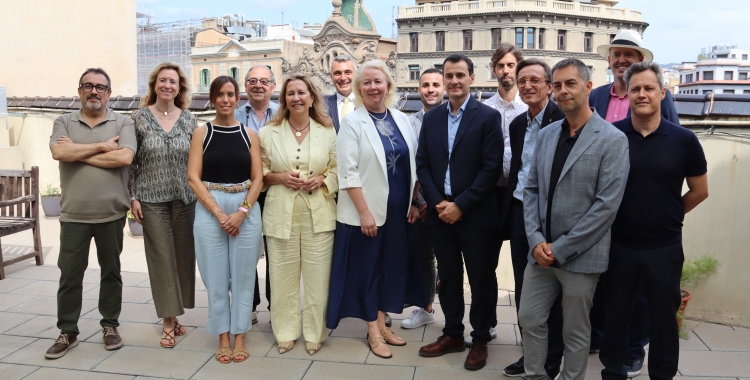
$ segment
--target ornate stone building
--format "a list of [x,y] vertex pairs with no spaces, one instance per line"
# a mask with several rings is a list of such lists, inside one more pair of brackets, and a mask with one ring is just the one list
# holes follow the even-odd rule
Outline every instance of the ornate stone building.
[[642,21],[641,12],[625,8],[616,8],[617,0],[592,0],[588,2],[573,0],[556,1],[552,0],[481,0],[459,1],[437,3],[433,0],[416,0],[416,6],[400,6],[398,12],[398,50],[397,79],[400,91],[416,92],[420,72],[428,68],[441,67],[445,57],[453,53],[463,53],[469,56],[475,64],[475,83],[472,89],[483,91],[497,91],[497,81],[490,69],[490,60],[495,48],[502,42],[514,44],[522,49],[524,56],[543,59],[551,66],[562,59],[570,57],[581,59],[591,68],[594,86],[606,83],[608,66],[606,61],[596,53],[596,47],[610,42],[619,29],[626,28],[643,33],[649,25]]

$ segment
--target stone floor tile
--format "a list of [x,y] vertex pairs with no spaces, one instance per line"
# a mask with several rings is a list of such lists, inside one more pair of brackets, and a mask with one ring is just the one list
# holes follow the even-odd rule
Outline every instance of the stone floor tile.
[[[57,316],[57,298],[54,296],[37,296],[31,300],[9,310],[10,312],[52,316]],[[82,303],[81,316],[97,308],[98,306],[98,301],[82,299]]]
[[6,335],[0,335],[0,358],[5,357],[15,352],[32,343],[38,339],[31,337],[25,337]]
[[212,357],[191,379],[194,380],[213,380],[217,379],[228,380],[238,379],[245,380],[251,373],[253,379],[263,379],[276,380],[280,379],[289,380],[293,380],[302,379],[312,362],[308,360],[282,359],[278,358],[250,357],[242,363],[221,364]]
[[[22,267],[23,269],[8,275],[8,278],[21,278],[35,280],[59,281],[60,277],[60,269],[55,266],[46,266],[36,266]],[[15,266],[11,266],[7,268],[12,268]]]
[[[677,376],[672,379],[674,380],[733,380],[736,378],[734,377],[694,377],[690,376],[690,377],[681,376]],[[744,379],[739,379],[742,380]]]
[[[6,335],[11,335],[33,337],[47,339],[55,339],[59,336],[60,331],[56,326],[57,322],[57,318],[53,316],[37,316],[3,333]],[[78,325],[79,331],[79,340],[84,340],[101,331],[102,329],[98,320],[84,319],[79,319]]]
[[513,304],[513,306],[496,306],[497,319],[498,323],[518,324],[516,308]]
[[130,380],[134,379],[134,376],[126,375],[120,375],[96,372],[88,372],[55,368],[41,368],[23,380],[47,380],[51,379],[60,380]]
[[[518,345],[514,325],[499,323],[496,328],[497,329],[498,337],[489,342],[490,345]],[[434,323],[436,324],[427,325],[425,331],[423,342],[435,342],[439,336],[442,335],[442,330],[444,327],[444,323]],[[464,322],[464,335],[468,336],[473,329],[469,322]]]
[[64,356],[58,359],[50,360],[44,358],[44,354],[49,347],[54,343],[54,339],[39,339],[34,342],[10,355],[0,360],[5,363],[21,363],[43,367],[49,367],[71,369],[88,371],[101,362],[112,355],[114,351],[108,351],[104,349],[103,344],[99,344],[80,342],[78,346],[71,350]]
[[[162,330],[162,324],[127,323],[123,323],[118,327],[118,331],[123,339],[123,343],[128,346],[132,346],[156,348],[162,348],[159,344]],[[95,334],[84,341],[97,343],[102,341],[102,336],[99,334]],[[174,340],[178,343],[186,337],[184,336],[176,336]],[[188,327],[187,326],[188,332],[194,328]]]
[[27,285],[35,281],[31,279],[17,278],[8,277],[0,281],[0,293],[10,293],[19,288]]
[[356,318],[342,318],[337,327],[331,332],[330,336],[335,337],[347,337],[352,338],[365,339],[367,334],[367,329],[366,322]]
[[683,323],[684,323],[684,327],[688,330],[696,330],[700,331],[708,329],[709,330],[734,330],[731,326],[719,324],[710,323],[702,321],[696,320],[689,320],[685,319]]
[[506,290],[498,290],[498,295],[497,306],[511,306],[510,297],[510,292]]
[[680,353],[679,370],[680,374],[684,376],[747,376],[750,372],[750,353],[746,352],[687,351]]
[[35,317],[35,315],[31,314],[25,314],[9,312],[0,312],[0,334],[23,323]]
[[690,331],[688,334],[688,339],[679,339],[680,352],[687,351],[706,351],[710,349],[704,343],[694,332]]
[[21,365],[0,363],[0,374],[2,374],[3,380],[18,380],[22,379],[38,369],[40,367]]
[[[37,296],[55,297],[57,293],[59,286],[59,281],[35,281],[23,287],[17,289],[12,293],[17,294],[25,294]],[[83,286],[83,291],[84,293],[93,289],[97,285],[84,283]]]
[[200,308],[207,308],[208,306],[208,301],[207,292],[205,291],[197,291],[193,294],[195,294],[195,307]]
[[0,293],[0,311],[6,311],[22,304],[29,301],[35,297],[31,295],[12,294]]
[[137,347],[124,346],[111,356],[94,367],[95,371],[111,373],[183,379],[189,378],[199,370],[213,355],[208,353]]
[[[157,317],[154,305],[134,303],[127,303],[123,302],[121,312],[118,320],[120,323],[125,322],[152,323],[158,322],[161,319]],[[94,319],[99,320],[102,318],[97,308],[80,317],[83,319]]]
[[463,368],[443,368],[421,367],[417,367],[413,380],[454,380],[458,379],[465,380],[485,380],[508,379],[508,378],[504,376],[501,369],[491,370],[486,368],[476,371],[470,371]]
[[[206,328],[198,327],[191,331],[175,346],[174,350],[178,350],[204,352],[214,354],[218,349],[218,337],[207,334]],[[266,356],[276,345],[276,341],[272,334],[263,332],[257,332],[251,331],[246,333],[245,340],[249,355],[261,357]]]
[[735,330],[711,329],[705,328],[701,329],[697,328],[691,331],[698,336],[702,342],[709,347],[711,351],[750,351],[750,330]]
[[411,380],[414,376],[414,368],[398,366],[371,365],[342,363],[315,361],[307,371],[303,379],[306,380],[323,380],[336,379],[359,380],[380,380],[384,379],[393,380]]
[[123,281],[123,285],[127,287],[133,287],[142,284],[150,286],[149,276],[148,273],[132,272],[127,272],[123,271],[121,274]]
[[305,344],[304,337],[300,337],[295,343],[294,349],[283,354],[279,354],[278,350],[275,346],[270,350],[266,356],[284,359],[293,359],[340,362],[345,363],[358,363],[363,364],[370,352],[369,346],[366,340],[362,339],[341,338],[331,337],[324,341],[320,350],[311,357],[305,350]]
[[[132,286],[123,286],[122,302],[127,303],[145,303],[152,299],[152,293],[150,288],[144,288]],[[88,291],[84,290],[83,299],[94,300],[98,300],[100,295],[100,287],[96,286]]]
[[[206,327],[207,324],[208,310],[209,309],[197,307],[193,309],[185,309],[185,314],[178,317],[179,322],[183,325],[187,326],[198,327]],[[148,306],[155,310],[153,304]]]
[[[419,347],[407,345],[402,347],[390,346],[393,356],[389,359],[380,358],[370,353],[365,364],[397,365],[403,366],[426,367],[444,367],[463,368],[464,362],[469,352],[469,348],[463,352],[446,354],[439,357],[428,358],[419,356],[418,351]],[[515,362],[522,355],[522,351],[520,347],[511,346],[489,345],[488,352],[487,369],[501,369],[511,363]]]

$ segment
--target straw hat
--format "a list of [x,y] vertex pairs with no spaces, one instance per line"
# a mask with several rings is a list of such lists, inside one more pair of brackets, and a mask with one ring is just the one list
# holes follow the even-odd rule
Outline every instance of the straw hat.
[[631,30],[623,29],[618,32],[611,44],[598,46],[597,50],[600,55],[606,59],[610,56],[610,48],[617,47],[635,49],[641,53],[644,58],[643,62],[651,62],[653,59],[653,53],[649,50],[642,47],[642,38],[638,32]]

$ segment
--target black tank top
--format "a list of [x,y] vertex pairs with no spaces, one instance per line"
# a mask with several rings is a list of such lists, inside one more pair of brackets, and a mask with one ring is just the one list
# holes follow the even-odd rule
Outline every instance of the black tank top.
[[231,127],[215,126],[208,122],[203,144],[203,161],[202,180],[207,182],[231,184],[241,183],[250,179],[251,158],[249,152],[251,141],[243,124]]

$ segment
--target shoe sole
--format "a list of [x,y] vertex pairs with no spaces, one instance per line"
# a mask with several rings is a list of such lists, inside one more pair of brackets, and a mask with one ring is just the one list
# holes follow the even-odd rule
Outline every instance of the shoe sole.
[[639,371],[633,372],[627,372],[627,376],[630,377],[635,377],[640,375],[641,373],[640,369]]
[[49,354],[45,353],[45,358],[48,359],[57,359],[63,356],[69,351],[74,348],[78,346],[78,341],[77,339],[74,343],[70,344],[68,348],[66,350],[56,354]]
[[107,346],[105,344],[105,350],[110,351],[120,349],[123,345],[123,343],[121,341],[119,344]]
[[466,365],[465,363],[464,367],[465,369],[470,370],[477,370],[481,369],[486,366],[486,361],[480,365],[473,365],[475,366]]
[[404,326],[403,322],[400,327],[403,329],[412,329],[424,326],[435,323],[435,321],[431,321],[433,322],[428,322],[424,323],[414,326],[410,327]]
[[418,355],[425,357],[438,357],[448,353],[464,352],[465,350],[465,346],[460,346],[462,347],[455,347],[439,353],[425,353],[420,350]]
[[507,377],[519,377],[523,376],[525,372],[522,372],[518,374],[508,374],[507,372],[503,371],[503,375]]

